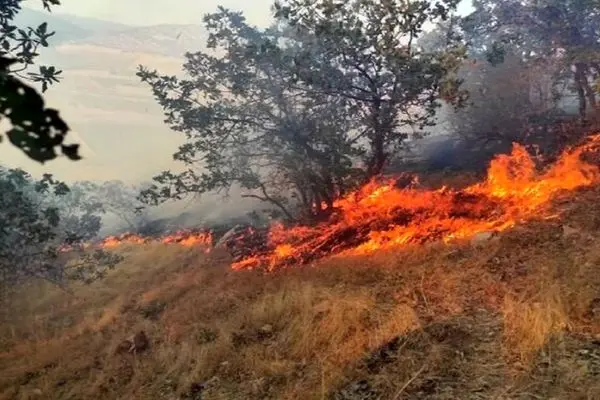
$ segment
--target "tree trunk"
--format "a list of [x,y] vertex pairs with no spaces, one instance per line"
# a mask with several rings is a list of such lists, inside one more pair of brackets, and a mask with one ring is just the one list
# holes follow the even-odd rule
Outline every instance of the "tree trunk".
[[598,110],[598,107],[596,99],[596,95],[593,89],[588,80],[589,68],[585,67],[583,75],[583,83],[587,100],[587,103],[591,108],[595,115]]
[[587,110],[586,85],[589,86],[585,72],[585,65],[581,63],[575,63],[575,70],[574,77],[579,103],[579,114],[582,121],[586,121]]
[[381,123],[381,99],[375,99],[371,108],[372,115],[371,116],[372,129],[371,144],[371,157],[367,166],[367,175],[364,180],[367,181],[381,173],[386,162],[385,145],[385,130]]

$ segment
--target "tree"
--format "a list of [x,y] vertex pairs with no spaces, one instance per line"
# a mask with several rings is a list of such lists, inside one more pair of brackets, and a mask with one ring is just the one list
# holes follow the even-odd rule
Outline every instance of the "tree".
[[55,196],[47,197],[45,201],[57,209],[60,215],[59,228],[64,234],[63,243],[68,245],[79,244],[90,241],[96,237],[102,225],[102,216],[106,213],[103,202],[103,199],[95,196],[89,191],[89,188],[77,182],[70,186],[67,191],[59,196]]
[[525,0],[478,0],[473,2],[475,11],[464,19],[463,26],[468,33],[473,46],[485,52],[489,61],[495,64],[502,62],[507,51],[517,54],[525,63],[543,63],[560,61],[560,66],[555,77],[556,84],[561,84],[566,80],[571,83],[579,102],[579,115],[585,120],[590,111],[598,112],[598,107],[593,82],[598,79],[600,72],[600,0]]
[[[40,180],[36,180],[24,171],[16,169],[8,169],[0,167],[0,288],[4,291],[7,287],[31,278],[45,279],[61,286],[69,279],[83,279],[88,281],[102,275],[109,268],[113,268],[121,257],[100,250],[82,253],[82,246],[84,242],[95,236],[99,228],[99,217],[94,210],[98,210],[97,205],[71,199],[67,208],[62,202],[70,196],[70,189],[63,183],[55,180],[51,175],[47,174]],[[68,254],[61,251],[66,243],[74,250],[81,250]]]
[[[465,50],[457,37],[450,37],[443,50],[424,52],[417,42],[426,24],[448,19],[459,1],[447,0],[434,3],[429,1],[387,1],[365,0],[336,1],[326,0],[283,0],[275,4],[276,16],[281,22],[291,26],[298,35],[314,45],[305,48],[304,54],[296,59],[298,77],[313,89],[336,99],[346,99],[358,111],[360,138],[366,142],[364,162],[365,181],[381,173],[390,157],[403,143],[410,133],[423,133],[424,129],[434,124],[434,117],[442,99],[460,106],[467,94],[459,89],[460,80],[454,75],[464,58]],[[311,51],[317,47],[321,55],[315,65]]]
[[[58,81],[61,71],[51,66],[39,66],[39,72],[29,72],[30,67],[35,64],[39,47],[48,47],[48,40],[55,32],[48,32],[48,25],[44,23],[35,28],[19,28],[12,22],[21,8],[22,0],[3,0],[0,9],[0,114],[11,122],[12,127],[6,134],[10,142],[22,150],[29,158],[42,163],[57,158],[57,147],[67,157],[72,160],[80,160],[78,144],[65,144],[65,138],[69,130],[68,126],[55,109],[47,108],[41,95],[24,80],[42,84],[42,92],[46,91],[49,85]],[[42,0],[45,9],[49,11],[51,6],[60,4],[58,0]]]
[[[321,217],[330,212],[337,196],[380,173],[389,155],[407,136],[403,128],[421,129],[430,124],[440,97],[459,102],[463,94],[457,90],[458,81],[451,76],[461,57],[461,49],[452,47],[440,52],[424,53],[413,43],[425,21],[444,16],[454,5],[434,7],[425,2],[410,2],[408,10],[398,6],[365,5],[341,6],[336,12],[325,10],[323,19],[314,13],[303,19],[295,18],[310,6],[291,2],[277,6],[275,26],[263,31],[248,25],[241,14],[222,9],[204,19],[209,33],[208,47],[214,54],[202,52],[187,54],[184,69],[189,79],[165,76],[141,66],[137,76],[150,85],[172,128],[185,133],[188,140],[173,157],[188,167],[182,173],[165,172],[154,178],[157,185],[141,194],[144,201],[152,205],[188,194],[228,189],[237,184],[250,192],[245,195],[270,202],[290,220],[296,217],[294,206],[299,204],[304,216]],[[354,12],[365,16],[366,24],[354,17]]]
[[552,65],[545,65],[541,68],[534,64],[527,64],[515,54],[505,54],[503,64],[493,65],[481,59],[466,63],[461,72],[464,88],[469,91],[469,103],[459,109],[448,109],[439,117],[448,122],[451,130],[459,138],[463,140],[467,148],[471,150],[471,165],[476,166],[483,166],[497,153],[510,151],[512,143],[534,144],[545,154],[559,150],[564,143],[557,130],[560,126],[559,121],[565,116],[558,108],[558,100],[555,94],[555,84],[551,75]]
[[187,170],[178,174],[167,171],[156,177],[157,186],[143,192],[143,201],[154,205],[169,199],[216,190],[225,192],[237,185],[245,191],[244,197],[253,197],[270,203],[287,219],[295,219],[295,206],[299,205],[304,214],[316,216],[325,208],[331,207],[336,196],[348,186],[353,174],[353,157],[358,155],[347,133],[352,129],[351,110],[344,99],[335,100],[297,85],[293,75],[293,61],[301,45],[294,37],[287,36],[285,30],[276,27],[263,31],[248,25],[241,14],[220,8],[218,12],[204,17],[209,34],[208,48],[223,56],[202,52],[187,54],[184,69],[190,79],[164,76],[141,66],[138,74],[143,81],[149,84],[167,116],[167,121],[174,130],[186,133],[188,140],[173,157],[187,165]]
[[104,211],[117,217],[121,223],[124,223],[130,231],[137,232],[142,226],[148,222],[148,217],[144,208],[144,204],[139,201],[138,197],[142,189],[136,186],[128,185],[121,181],[117,180],[103,182],[102,184],[96,184],[89,182],[81,182],[76,184],[75,187],[80,187],[92,195],[101,204]]

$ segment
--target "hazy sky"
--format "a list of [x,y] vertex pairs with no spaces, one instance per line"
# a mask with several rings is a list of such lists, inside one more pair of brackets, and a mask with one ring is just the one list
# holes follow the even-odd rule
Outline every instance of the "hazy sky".
[[[138,25],[173,24],[190,24],[199,23],[204,14],[215,10],[218,5],[237,10],[242,10],[251,23],[263,25],[269,21],[270,15],[270,10],[273,0],[61,0],[61,5],[56,11],[87,17],[99,18],[127,24]],[[459,8],[463,12],[470,8],[471,0],[463,0]],[[41,0],[27,0],[26,5],[34,7],[41,3]]]
[[[266,23],[270,16],[270,7],[274,0],[61,0],[61,7],[55,7],[57,12],[72,14],[86,17],[90,17],[134,25],[179,24],[193,24],[200,23],[204,14],[214,11],[218,5],[237,10],[242,10],[248,19],[255,24],[262,25]],[[27,6],[36,7],[42,0],[26,0]]]

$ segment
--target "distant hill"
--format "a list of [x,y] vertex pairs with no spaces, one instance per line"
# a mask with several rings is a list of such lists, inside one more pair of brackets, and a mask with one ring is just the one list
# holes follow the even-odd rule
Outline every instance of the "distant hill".
[[178,57],[182,57],[184,53],[189,51],[193,52],[205,47],[206,40],[207,36],[202,25],[166,25],[144,26],[146,27],[130,27],[124,30],[97,33],[93,35],[75,39],[69,42],[76,44],[82,44],[91,45],[120,50],[127,52],[136,52],[153,53],[167,56]]
[[65,44],[89,45],[129,52],[136,52],[151,53],[176,57],[180,57],[187,51],[194,51],[204,47],[207,36],[202,25],[175,25],[171,24],[137,27],[96,19],[52,12],[42,12],[24,7],[15,20],[18,25],[36,27],[42,23],[47,22],[50,30],[56,32],[50,42],[52,48]]
[[50,43],[55,46],[67,41],[78,40],[95,35],[113,32],[123,30],[130,28],[129,26],[112,22],[52,12],[43,12],[27,8],[23,8],[14,20],[18,26],[27,26],[36,27],[47,21],[49,30],[56,32]]

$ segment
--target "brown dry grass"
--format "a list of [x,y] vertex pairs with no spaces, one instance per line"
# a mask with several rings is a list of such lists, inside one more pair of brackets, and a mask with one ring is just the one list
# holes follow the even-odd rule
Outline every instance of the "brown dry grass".
[[[566,236],[559,221],[532,223],[477,247],[468,243],[407,248],[358,258],[335,257],[316,265],[265,275],[258,272],[233,272],[227,269],[226,255],[164,245],[136,246],[121,249],[127,260],[104,280],[88,286],[76,285],[70,295],[44,285],[30,285],[6,307],[0,331],[0,399],[199,399],[193,384],[204,383],[202,399],[461,399],[600,398],[600,275],[598,269],[600,258],[599,216],[590,211],[600,195],[596,190],[579,193],[577,201],[560,204],[565,213],[563,219],[576,229]],[[150,350],[137,354],[114,354],[121,341],[142,329],[152,341]]]

